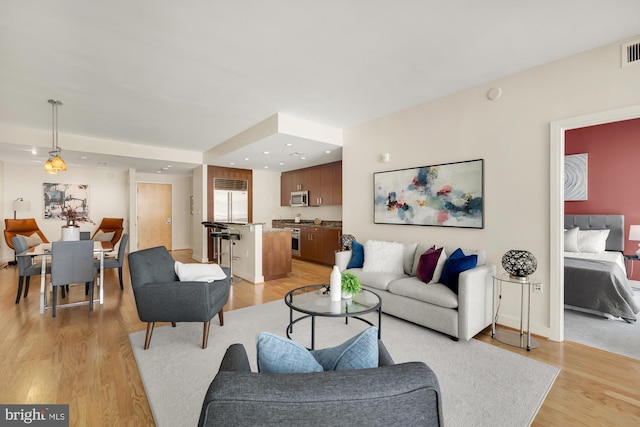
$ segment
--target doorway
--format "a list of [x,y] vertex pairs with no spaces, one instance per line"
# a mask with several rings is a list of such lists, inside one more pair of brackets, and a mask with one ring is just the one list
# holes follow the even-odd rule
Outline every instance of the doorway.
[[632,107],[608,111],[551,122],[550,127],[550,275],[550,339],[554,341],[564,341],[564,261],[563,257],[564,239],[564,168],[565,134],[567,130],[620,121],[640,118],[640,104]]
[[141,183],[137,183],[137,237],[139,250],[159,246],[165,246],[168,250],[172,250],[172,184]]

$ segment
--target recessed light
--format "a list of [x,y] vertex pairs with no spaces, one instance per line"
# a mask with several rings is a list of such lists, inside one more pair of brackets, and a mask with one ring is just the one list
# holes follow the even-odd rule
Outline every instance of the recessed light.
[[160,170],[159,170],[155,173],[160,174],[163,172]]
[[235,162],[231,162],[228,164],[232,165],[235,165]]
[[299,158],[302,160],[305,160],[307,158],[303,156]]
[[263,153],[266,155],[270,154],[269,153],[269,151],[264,151]]
[[284,162],[280,162],[279,165],[284,165],[285,163]]
[[167,167],[163,167],[162,170],[165,171],[169,169]]
[[36,148],[32,148],[31,152],[33,155],[37,155],[37,151]]
[[165,167],[170,168],[172,167],[172,165],[168,165]]
[[89,158],[85,155],[83,155],[79,158],[82,160],[86,160]]
[[331,150],[326,150],[325,152],[326,154],[330,154],[331,152]]
[[294,144],[290,143],[286,143],[286,146],[291,146]]
[[266,169],[270,168],[268,166],[264,166],[265,170]]
[[244,160],[247,161],[250,159],[247,157],[245,157]]

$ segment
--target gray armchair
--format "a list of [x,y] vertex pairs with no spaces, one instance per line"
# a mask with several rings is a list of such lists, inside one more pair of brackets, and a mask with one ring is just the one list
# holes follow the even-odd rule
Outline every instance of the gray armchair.
[[155,322],[171,322],[174,327],[176,322],[204,322],[202,349],[207,347],[211,319],[218,313],[220,325],[224,326],[223,308],[229,298],[230,282],[230,273],[228,268],[222,268],[228,278],[212,282],[180,282],[175,272],[175,262],[165,247],[161,246],[130,253],[128,256],[130,275],[138,313],[140,320],[147,323],[147,329],[144,348],[148,350]]
[[228,348],[217,374],[206,393],[198,426],[277,425],[334,426],[356,425],[379,426],[399,425],[406,426],[443,426],[441,394],[437,377],[427,365],[421,362],[395,364],[383,344],[379,341],[379,368],[295,374],[272,374],[252,373],[244,346],[240,344],[234,344]]

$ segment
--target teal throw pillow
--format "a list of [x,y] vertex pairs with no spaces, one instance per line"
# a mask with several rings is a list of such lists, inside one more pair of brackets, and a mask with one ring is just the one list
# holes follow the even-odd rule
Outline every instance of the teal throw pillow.
[[375,327],[370,327],[356,336],[348,340],[342,344],[332,348],[316,350],[312,350],[311,353],[320,364],[325,371],[338,370],[348,370],[357,369],[374,368],[378,366],[378,329]]
[[351,258],[347,267],[347,269],[356,268],[362,268],[364,263],[364,249],[363,245],[358,242],[354,239],[352,242],[352,253]]
[[323,368],[305,347],[291,340],[270,333],[262,332],[257,337],[257,357],[258,371],[262,373],[297,373],[322,372]]
[[443,284],[450,288],[454,293],[458,294],[458,284],[459,274],[464,271],[477,267],[477,255],[473,255],[465,256],[462,250],[458,247],[448,258],[444,266],[440,281]]

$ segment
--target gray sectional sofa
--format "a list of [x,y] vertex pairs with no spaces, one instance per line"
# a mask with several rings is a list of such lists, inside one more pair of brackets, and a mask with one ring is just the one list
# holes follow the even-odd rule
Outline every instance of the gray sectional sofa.
[[[383,312],[443,333],[456,340],[468,340],[490,325],[492,318],[493,276],[496,272],[496,265],[487,265],[485,251],[461,248],[465,255],[477,254],[477,267],[459,273],[457,294],[448,287],[440,283],[426,284],[416,277],[417,265],[421,255],[434,245],[408,243],[404,243],[403,273],[369,272],[361,268],[352,268],[347,270],[354,273],[361,279],[363,287],[378,294],[382,301]],[[346,270],[352,255],[352,250],[336,252],[336,264],[341,272]],[[445,246],[446,255],[450,255],[458,248]]]

